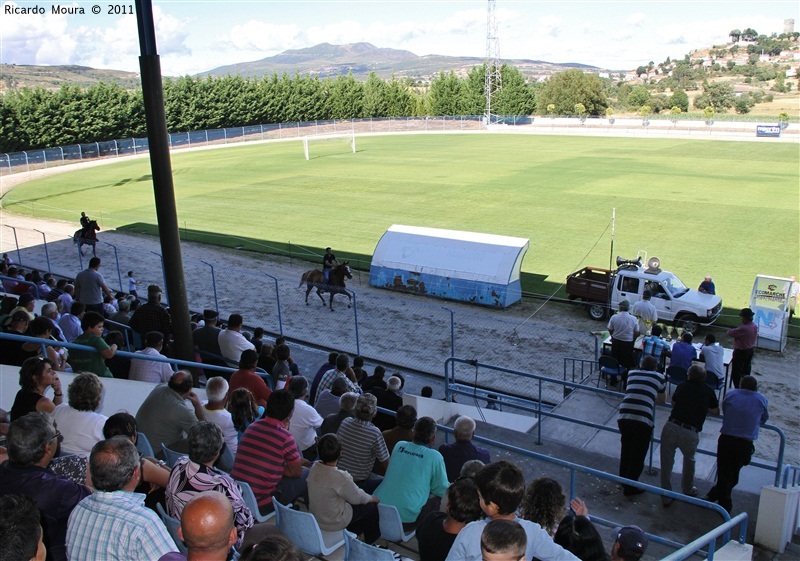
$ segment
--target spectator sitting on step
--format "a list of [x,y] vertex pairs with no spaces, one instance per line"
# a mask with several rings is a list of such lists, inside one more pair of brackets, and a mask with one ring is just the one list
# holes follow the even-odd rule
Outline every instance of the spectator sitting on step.
[[58,304],[54,302],[46,302],[41,309],[41,317],[46,319],[50,324],[51,335],[56,340],[66,342],[62,332],[58,324],[59,315],[58,308]]
[[47,551],[43,542],[44,532],[41,523],[41,516],[33,499],[24,494],[0,496],[0,541],[3,545],[4,551],[4,559],[11,561],[20,560],[29,561],[45,561]]
[[173,333],[172,323],[170,313],[161,303],[162,297],[162,290],[156,285],[148,285],[148,291],[147,302],[141,305],[136,309],[131,318],[128,325],[143,338],[145,337],[148,332],[157,331],[163,334],[165,340],[164,347],[168,348],[170,339]]
[[232,421],[237,432],[237,441],[240,441],[243,434],[249,425],[262,416],[265,408],[257,406],[253,394],[246,388],[240,388],[230,392],[227,409],[231,415]]
[[321,365],[316,373],[313,377],[309,393],[309,403],[316,404],[317,400],[318,387],[321,380],[325,373],[332,369],[334,369],[336,364],[337,352],[331,352],[328,356],[327,362]]
[[643,557],[648,545],[648,539],[646,534],[637,526],[625,526],[619,530],[611,552],[612,561],[637,561]]
[[231,503],[225,495],[217,491],[206,491],[197,494],[185,504],[177,532],[178,536],[186,545],[188,557],[179,553],[167,553],[157,561],[186,561],[187,559],[211,561],[226,561],[233,545],[238,541],[238,533],[234,523],[234,514]]
[[291,378],[287,388],[296,400],[293,414],[289,424],[289,429],[294,436],[297,446],[304,458],[310,461],[315,460],[317,456],[316,439],[317,434],[316,430],[321,426],[323,419],[313,407],[307,403],[308,380],[300,375]]
[[[384,440],[380,431],[372,422],[376,414],[376,399],[374,395],[368,394],[363,394],[358,397],[354,413],[355,417],[344,419],[337,432],[343,451],[342,456],[339,461],[339,467],[349,473],[357,485],[368,493],[372,493],[381,481],[389,461],[389,454]],[[377,473],[373,473],[374,466]]]
[[364,358],[360,356],[356,356],[353,360],[353,364],[352,368],[356,383],[361,387],[363,382],[366,380],[367,376],[366,370],[364,368]]
[[[117,353],[111,358],[105,360],[107,367],[115,378],[122,379],[128,379],[130,373],[131,363],[131,359]],[[106,333],[104,339],[109,346],[113,345],[117,345],[118,350],[126,350],[123,332],[112,330]]]
[[345,419],[353,417],[353,413],[358,399],[358,395],[351,392],[344,392],[339,398],[339,410],[335,413],[330,414],[326,416],[320,428],[319,433],[323,435],[330,433],[337,433],[341,424]]
[[103,395],[103,384],[95,374],[89,373],[82,373],[77,375],[69,385],[67,391],[68,403],[63,403],[57,406],[53,412],[53,419],[62,434],[61,449],[63,453],[79,455],[87,457],[96,443],[104,439],[103,432],[103,427],[107,420],[107,416],[97,413]]
[[268,400],[265,416],[250,425],[241,438],[231,474],[236,480],[243,481],[250,485],[258,503],[260,511],[265,514],[274,510],[273,497],[283,504],[287,505],[302,496],[307,497],[306,478],[309,470],[303,467],[303,461],[292,434],[287,428],[294,410],[295,400],[287,390],[279,390],[272,393]]
[[276,361],[273,355],[274,351],[274,347],[271,343],[264,342],[261,347],[261,352],[260,350],[257,366],[266,372],[271,375],[274,366]]
[[[203,312],[203,321],[204,325],[193,330],[192,335],[194,346],[202,353],[209,353],[214,355],[213,357],[201,354],[201,359],[203,363],[219,366],[228,366],[222,357],[219,342],[219,335],[222,330],[217,326],[218,314],[214,309],[205,309]],[[215,375],[228,376],[228,374],[217,371],[211,371]]]
[[658,325],[653,325],[651,331],[651,335],[644,337],[642,341],[642,359],[646,356],[653,356],[658,360],[659,366],[658,370],[663,372],[663,367],[665,363],[665,358],[672,355],[669,344],[661,338],[662,328]]
[[691,345],[693,337],[691,333],[685,331],[682,335],[681,340],[674,344],[671,351],[670,366],[680,367],[688,371],[689,367],[692,365],[692,361],[696,359],[697,355],[696,350],[692,344]]
[[59,299],[60,296],[64,293],[64,289],[68,283],[68,279],[60,279],[57,281],[55,281],[55,285],[51,287],[50,291],[47,295],[46,300],[51,302]]
[[[370,392],[377,397],[377,406],[386,409],[396,412],[403,402],[400,392],[402,385],[402,381],[400,377],[396,375],[392,375],[388,380],[386,390],[378,388],[373,388]],[[393,428],[395,424],[391,414],[379,412],[375,420],[375,424],[381,431]]]
[[550,536],[554,536],[560,522],[565,515],[566,511],[565,507],[566,499],[560,484],[552,478],[543,477],[535,480],[528,485],[520,510],[520,517],[538,523]]
[[570,503],[572,510],[559,522],[553,541],[582,560],[593,561],[612,561],[606,550],[601,536],[588,516],[588,510],[581,499],[575,498]]
[[113,345],[109,346],[102,337],[105,319],[99,312],[86,312],[81,320],[82,334],[73,340],[73,343],[94,348],[96,352],[73,349],[70,355],[70,362],[75,372],[92,372],[101,377],[114,377],[106,365],[104,359],[112,358],[116,354],[117,346]]
[[85,307],[82,302],[76,301],[69,306],[69,313],[63,314],[59,320],[59,326],[66,341],[73,342],[76,338],[82,334],[81,321],[85,313]]
[[275,347],[275,351],[276,361],[272,368],[271,373],[275,389],[283,389],[286,385],[289,379],[293,375],[290,362],[290,348],[285,344],[281,343]]
[[407,524],[418,522],[429,513],[438,509],[440,501],[449,485],[443,459],[440,453],[429,447],[434,443],[436,435],[436,423],[431,417],[421,417],[415,422],[413,442],[403,441],[398,442],[392,454],[383,480],[374,493],[382,502],[396,507],[403,522]]
[[229,386],[228,382],[221,376],[209,378],[206,384],[206,393],[208,400],[204,405],[204,410],[205,420],[212,422],[221,428],[223,434],[225,443],[234,457],[238,448],[238,435],[230,412],[225,409],[228,400]]
[[347,391],[347,385],[344,379],[338,377],[329,389],[324,390],[320,395],[314,408],[315,408],[319,415],[324,418],[333,413],[336,413],[339,409],[339,397]]
[[[156,457],[162,457],[163,453],[158,450],[163,444],[173,451],[185,452],[189,449],[184,435],[198,422],[205,419],[203,407],[197,395],[193,390],[193,377],[188,371],[178,370],[170,379],[168,383],[155,386],[136,412],[136,421],[140,432],[144,433],[156,451]],[[187,407],[186,400],[190,402],[191,408]]]
[[412,442],[414,437],[413,428],[417,418],[417,411],[412,405],[403,405],[398,408],[395,417],[396,426],[392,429],[387,430],[382,432],[388,450],[390,455],[399,441],[405,441]]
[[439,451],[443,456],[447,472],[448,481],[454,482],[459,476],[461,468],[466,461],[476,459],[480,460],[486,464],[490,462],[490,454],[485,448],[474,445],[472,441],[475,432],[476,424],[474,420],[467,416],[459,416],[454,423],[454,432],[455,442],[443,444],[439,447]]
[[251,349],[246,349],[241,354],[238,362],[239,368],[230,376],[230,388],[229,393],[241,388],[246,388],[252,392],[258,406],[266,406],[267,401],[272,392],[262,377],[257,374],[255,370],[258,358],[255,350]]
[[263,338],[264,334],[264,327],[256,327],[253,331],[250,341],[255,347],[256,352],[260,354],[264,343],[265,342]]
[[[245,503],[239,486],[230,475],[213,466],[222,452],[224,441],[221,429],[213,422],[203,421],[193,426],[189,431],[188,442],[189,446],[188,455],[180,458],[172,469],[166,489],[166,510],[169,515],[180,520],[185,506],[192,498],[205,491],[218,491],[227,497],[233,508],[233,516],[238,535],[236,547],[241,547],[246,535],[249,543],[257,543],[264,535],[264,524],[255,526],[252,513]],[[253,531],[258,535],[249,535]]]
[[[153,383],[167,383],[173,374],[173,369],[169,363],[142,359],[132,359],[129,374],[129,380]],[[164,345],[164,335],[157,331],[151,331],[146,334],[144,338],[145,349],[134,353],[138,355],[159,358],[166,358],[161,352]]]
[[64,287],[63,291],[57,298],[63,302],[65,309],[69,309],[74,300],[75,290],[75,286],[71,283],[66,283]]
[[288,364],[290,371],[290,376],[300,376],[300,371],[299,366],[296,364],[291,356],[291,352],[289,348],[285,337],[277,337],[275,341],[275,352],[277,355],[277,347],[284,344],[287,348],[287,352],[288,354],[286,360]]
[[430,512],[421,520],[416,530],[416,534],[421,559],[433,561],[444,561],[448,554],[457,535],[468,523],[481,519],[484,515],[480,505],[480,499],[474,481],[468,478],[460,479],[448,487],[445,500],[446,504],[445,512],[441,511]]
[[379,365],[375,367],[373,375],[366,378],[361,385],[363,391],[368,391],[374,388],[386,389],[386,383],[384,380],[385,368]]
[[319,401],[319,395],[326,389],[330,388],[334,380],[338,378],[346,379],[347,387],[349,392],[360,394],[362,389],[348,376],[347,372],[349,369],[350,357],[345,353],[340,353],[336,359],[336,367],[326,372],[321,379],[317,389],[317,393],[316,400]]
[[476,476],[476,484],[481,497],[481,507],[488,518],[468,524],[459,534],[447,557],[447,561],[480,561],[482,557],[480,545],[481,535],[488,522],[500,519],[517,521],[523,528],[527,536],[526,558],[544,561],[579,561],[576,557],[554,543],[547,532],[534,522],[517,517],[515,513],[524,498],[525,488],[524,475],[519,467],[508,461],[502,460],[485,466]]
[[127,299],[119,299],[118,302],[118,309],[114,314],[109,315],[109,319],[114,322],[119,324],[128,325],[130,321],[131,317],[130,313],[130,301]]

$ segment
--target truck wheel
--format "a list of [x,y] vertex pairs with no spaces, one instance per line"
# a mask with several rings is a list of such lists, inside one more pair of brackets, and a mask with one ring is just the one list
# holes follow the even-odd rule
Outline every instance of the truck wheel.
[[693,335],[697,332],[699,328],[699,324],[698,319],[696,316],[689,314],[690,315],[679,316],[675,322],[676,326],[682,327],[684,331],[689,333]]
[[607,311],[607,307],[605,304],[598,302],[589,302],[587,305],[587,313],[590,318],[597,321],[603,321],[606,317]]

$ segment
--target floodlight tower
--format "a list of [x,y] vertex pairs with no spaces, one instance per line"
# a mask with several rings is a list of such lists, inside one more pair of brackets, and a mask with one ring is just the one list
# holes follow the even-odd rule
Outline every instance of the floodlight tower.
[[496,15],[496,0],[488,0],[487,31],[485,69],[485,94],[486,100],[484,121],[487,125],[491,123],[492,109],[492,100],[496,93],[500,91],[502,87],[501,66],[499,58],[499,42]]

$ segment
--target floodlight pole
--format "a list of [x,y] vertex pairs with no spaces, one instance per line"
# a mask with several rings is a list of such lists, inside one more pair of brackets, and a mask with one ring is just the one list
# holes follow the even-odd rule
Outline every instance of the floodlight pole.
[[[174,333],[174,354],[176,358],[189,361],[194,361],[194,353],[184,271],[182,261],[179,232],[172,174],[164,103],[160,61],[157,51],[151,0],[135,0],[140,47],[140,66],[156,212],[163,262],[165,281]],[[195,386],[198,385],[197,373],[193,372]]]

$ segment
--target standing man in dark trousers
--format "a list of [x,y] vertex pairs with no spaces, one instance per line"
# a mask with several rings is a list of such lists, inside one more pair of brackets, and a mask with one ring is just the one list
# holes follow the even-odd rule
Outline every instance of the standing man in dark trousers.
[[[612,355],[619,363],[622,368],[629,370],[635,366],[633,358],[634,352],[634,345],[639,329],[637,319],[629,313],[630,303],[626,300],[622,300],[619,304],[619,312],[610,318],[607,326],[608,330],[611,335],[611,349]],[[612,377],[611,381],[609,382],[611,386],[616,386],[617,382],[616,377]],[[623,372],[623,386],[627,375]]]
[[323,272],[325,284],[330,284],[330,273],[333,268],[339,265],[339,263],[332,251],[331,247],[327,247],[325,255],[323,257]]
[[[621,444],[619,476],[637,481],[642,472],[653,432],[655,403],[665,403],[665,379],[663,374],[657,372],[658,360],[652,356],[646,356],[642,362],[642,370],[629,371],[625,396],[620,405],[618,423],[621,435]],[[624,496],[632,496],[645,492],[633,486],[623,485]]]
[[757,380],[748,374],[741,379],[741,388],[728,392],[723,402],[723,423],[718,441],[717,462],[717,482],[704,499],[713,502],[717,502],[730,513],[732,509],[732,490],[738,484],[740,469],[749,464],[754,450],[754,441],[758,438],[759,428],[766,423],[769,417],[767,399],[761,394],[757,392]]
[[749,308],[745,308],[740,311],[741,322],[740,326],[728,330],[727,335],[733,338],[733,345],[734,349],[732,358],[731,369],[731,379],[734,387],[739,389],[741,378],[750,374],[751,370],[751,365],[757,340],[758,332],[758,326],[752,321],[755,313]]
[[[693,365],[688,369],[687,381],[680,384],[673,393],[672,402],[673,406],[668,421],[664,426],[661,435],[660,457],[661,461],[661,488],[672,491],[671,478],[676,449],[680,449],[683,456],[683,467],[681,483],[682,493],[689,496],[697,496],[699,490],[694,486],[695,464],[695,455],[705,419],[708,413],[719,414],[719,404],[714,390],[705,384],[706,371],[701,365]],[[670,506],[674,499],[662,496],[663,506]]]

